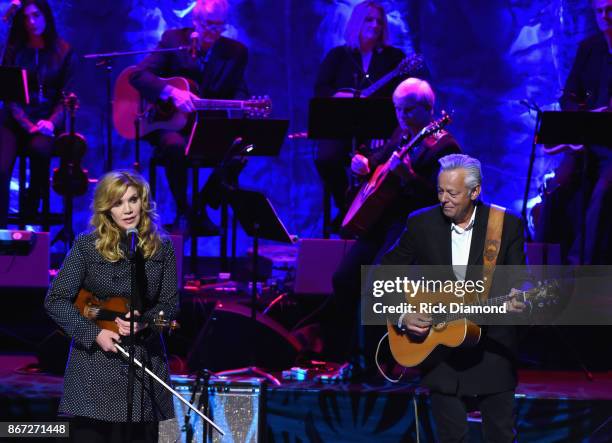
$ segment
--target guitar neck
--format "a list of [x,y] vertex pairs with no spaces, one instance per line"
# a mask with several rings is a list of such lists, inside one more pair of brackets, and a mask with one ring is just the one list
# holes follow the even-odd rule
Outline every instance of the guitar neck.
[[374,93],[381,88],[398,75],[397,69],[394,69],[382,77],[374,83],[365,89],[360,92],[360,97],[366,98]]
[[412,139],[406,143],[399,144],[402,147],[398,155],[399,155],[400,159],[404,159],[405,156],[408,155],[411,150],[417,145],[423,141],[426,136],[423,131],[422,131],[415,135]]
[[198,99],[194,101],[195,109],[199,111],[208,110],[241,110],[245,109],[245,105],[247,102],[243,100],[236,100],[214,99]]

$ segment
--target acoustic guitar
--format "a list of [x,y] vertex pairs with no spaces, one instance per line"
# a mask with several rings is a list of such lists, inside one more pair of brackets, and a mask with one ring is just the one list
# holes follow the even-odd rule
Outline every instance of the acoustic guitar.
[[481,329],[473,320],[485,314],[458,312],[451,312],[451,305],[457,306],[458,302],[463,304],[469,311],[475,306],[500,306],[515,297],[533,308],[544,308],[556,302],[558,297],[557,292],[559,286],[555,283],[542,283],[534,288],[527,291],[522,291],[486,300],[483,304],[470,299],[469,295],[460,298],[453,293],[418,293],[413,297],[406,297],[407,302],[418,312],[421,303],[429,304],[435,301],[435,305],[444,307],[444,313],[432,314],[432,326],[427,337],[418,337],[406,332],[401,331],[387,320],[388,339],[392,354],[397,363],[405,367],[414,367],[425,362],[429,358],[436,358],[431,356],[440,346],[450,348],[475,346],[480,341]]
[[[100,328],[110,330],[118,333],[118,327],[114,320],[118,317],[127,320],[125,316],[129,311],[129,301],[127,297],[117,296],[101,300],[88,290],[81,289],[78,294],[76,299],[74,305],[82,316],[95,322]],[[180,328],[176,321],[168,321],[164,316],[162,311],[155,317],[151,326],[158,330],[167,328],[171,331]]]
[[[127,139],[134,139],[136,135],[136,123],[140,115],[139,132],[141,137],[159,129],[181,131],[187,126],[191,127],[197,119],[197,113],[187,113],[179,111],[170,100],[150,102],[143,98],[140,93],[129,82],[131,76],[136,70],[136,66],[130,66],[120,74],[115,84],[113,104],[113,120],[115,128],[120,135]],[[272,110],[272,102],[267,96],[248,100],[198,99],[194,101],[195,111],[219,111],[238,110],[245,111],[249,117],[262,118],[268,117]],[[192,82],[182,77],[173,77],[171,78],[161,78],[164,84],[180,89],[190,91],[197,95],[197,86]]]
[[[344,218],[342,225],[342,231],[346,233],[359,236],[368,232],[373,225],[377,222],[384,211],[389,206],[396,200],[399,190],[391,169],[391,158],[384,163],[378,166],[367,182],[360,188]],[[400,145],[399,157],[401,161],[427,137],[439,131],[451,121],[450,115],[447,114],[426,126],[408,142]]]

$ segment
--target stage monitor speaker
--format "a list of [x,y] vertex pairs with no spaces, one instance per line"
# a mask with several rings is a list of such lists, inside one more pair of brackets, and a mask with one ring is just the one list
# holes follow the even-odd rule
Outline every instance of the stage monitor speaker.
[[328,239],[304,239],[300,241],[297,259],[295,284],[294,291],[297,294],[330,295],[333,293],[332,280],[333,274],[346,254],[354,244],[354,240]]
[[47,288],[49,284],[49,232],[39,232],[8,230],[0,230],[0,287],[42,287]]
[[[201,410],[222,429],[226,432],[225,437],[209,427],[209,433],[205,432],[202,419],[174,396],[174,402],[176,418],[159,423],[159,442],[205,442],[222,443],[226,442],[239,443],[256,443],[264,441],[264,424],[265,385],[260,379],[252,378],[245,379],[226,377],[220,378],[212,377],[206,390],[200,388],[193,397],[195,382],[194,377],[172,376],[172,383],[176,391],[184,398],[189,401],[193,398],[193,404]],[[185,416],[189,412],[189,421],[185,422]],[[209,393],[208,397],[201,395],[205,392]]]
[[0,229],[0,255],[17,255],[21,256],[30,254],[36,242],[36,233],[31,231],[17,230],[10,230]]
[[203,304],[194,298],[193,305],[183,301],[181,307],[182,311],[189,311],[186,315],[181,314],[181,328],[174,336],[169,337],[169,348],[173,350],[172,341],[180,341],[191,344],[187,354],[187,364],[190,370],[207,369],[215,372],[253,365],[252,357],[254,352],[256,358],[255,365],[266,370],[282,370],[292,366],[302,345],[281,325],[269,317],[260,313],[256,313],[256,330],[254,334],[250,307],[234,303],[220,301]]

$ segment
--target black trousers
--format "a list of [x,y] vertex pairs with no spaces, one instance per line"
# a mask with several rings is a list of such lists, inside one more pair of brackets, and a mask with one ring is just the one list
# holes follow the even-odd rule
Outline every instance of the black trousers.
[[342,212],[346,211],[347,201],[347,191],[349,184],[349,180],[347,171],[350,164],[351,141],[325,140],[320,140],[317,145],[315,164],[318,173],[324,185],[329,191],[337,208]]
[[468,434],[467,412],[473,408],[480,410],[482,419],[483,439],[488,443],[509,443],[516,442],[514,395],[514,391],[504,391],[506,392],[470,397],[462,397],[432,392],[430,396],[433,415],[439,442],[443,443],[466,442]]
[[70,426],[69,433],[71,442],[106,443],[158,443],[158,422],[138,422],[132,424],[132,435],[129,439],[128,424],[121,422],[106,422],[83,417],[76,417],[70,420]]
[[178,132],[164,130],[160,130],[153,133],[146,137],[146,140],[154,145],[156,150],[155,155],[163,161],[168,185],[177,207],[177,215],[188,215],[191,211],[187,198],[187,175],[188,164],[184,153],[187,142],[186,136]]
[[[9,210],[10,184],[13,169],[19,148],[24,149],[30,157],[30,184],[28,189],[27,200],[28,209],[33,212],[37,211],[42,195],[47,192],[49,184],[49,166],[54,144],[54,138],[39,134],[30,135],[13,121],[7,120],[0,125],[0,228],[6,227],[7,219]],[[0,117],[3,121],[7,117]]]

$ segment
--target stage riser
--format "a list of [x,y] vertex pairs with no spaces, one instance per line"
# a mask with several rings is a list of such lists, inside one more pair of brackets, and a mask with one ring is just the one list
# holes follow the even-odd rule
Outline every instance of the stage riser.
[[[340,392],[323,388],[319,391],[309,390],[268,389],[263,407],[266,412],[266,434],[268,443],[308,441],[394,442],[415,441],[414,414],[412,396],[407,393],[378,392],[366,387],[369,392],[346,391]],[[529,442],[552,441],[575,442],[584,441],[607,442],[612,431],[612,401],[599,401],[557,400],[517,398],[519,440]],[[20,398],[0,396],[0,412],[4,420],[53,420],[60,398]],[[417,402],[419,413],[421,442],[434,442],[434,430],[426,396],[419,396]],[[470,427],[470,443],[479,442],[480,423],[471,422]]]

